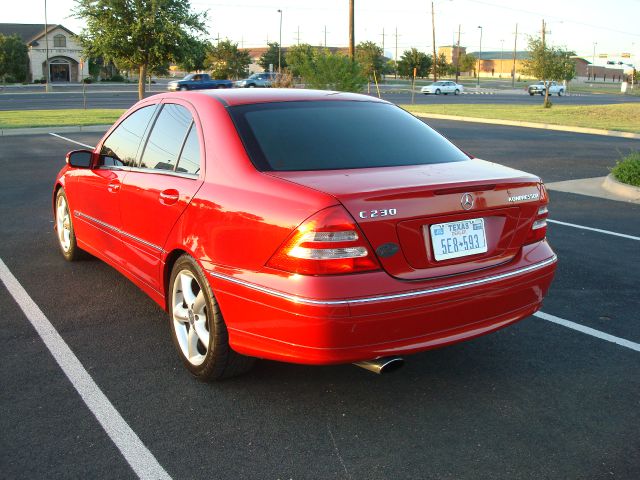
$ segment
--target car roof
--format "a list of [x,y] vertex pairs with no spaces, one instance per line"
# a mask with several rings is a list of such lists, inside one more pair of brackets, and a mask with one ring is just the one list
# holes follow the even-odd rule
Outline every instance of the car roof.
[[190,92],[177,92],[165,93],[158,96],[165,97],[173,97],[194,98],[194,96],[207,96],[215,99],[227,106],[233,106],[262,103],[305,101],[334,101],[338,100],[383,103],[390,103],[388,102],[371,96],[352,93],[320,90],[298,89],[280,89],[276,88],[262,89],[225,89],[201,90]]

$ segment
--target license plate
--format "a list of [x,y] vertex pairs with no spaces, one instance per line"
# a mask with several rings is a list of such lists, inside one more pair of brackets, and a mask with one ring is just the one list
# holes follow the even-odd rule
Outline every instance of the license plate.
[[487,252],[487,246],[484,222],[484,218],[478,218],[453,222],[436,224],[429,226],[430,235],[435,259],[439,261]]

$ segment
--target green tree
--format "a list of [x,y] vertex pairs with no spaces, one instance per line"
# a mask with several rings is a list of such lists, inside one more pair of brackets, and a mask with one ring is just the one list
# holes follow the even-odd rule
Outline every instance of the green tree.
[[286,54],[285,56],[288,67],[293,76],[302,76],[302,72],[309,67],[310,64],[313,64],[314,48],[308,44],[299,44],[287,48]]
[[215,79],[236,79],[246,77],[248,73],[248,67],[251,62],[249,54],[246,50],[242,50],[238,49],[238,44],[227,39],[219,42],[217,46],[212,46],[206,58],[205,63],[207,69],[211,70],[211,76]]
[[0,34],[0,77],[5,82],[8,78],[17,82],[23,82],[27,79],[29,62],[28,53],[28,48],[17,35],[7,36]]
[[436,60],[436,74],[438,78],[443,77],[451,73],[451,66],[448,64],[445,53],[440,53]]
[[471,54],[463,53],[460,56],[458,64],[458,72],[469,72],[475,70],[478,61],[477,57]]
[[432,66],[432,56],[419,51],[415,48],[410,48],[412,49],[404,51],[398,63],[398,73],[402,76],[412,77],[414,68],[416,69],[416,77],[423,77],[428,76]]
[[357,62],[353,62],[349,57],[341,54],[332,54],[328,49],[321,49],[314,52],[313,59],[305,64],[301,73],[307,86],[311,88],[329,90],[357,92],[361,91],[366,81],[360,66]]
[[384,58],[382,48],[370,41],[369,41],[359,43],[356,47],[356,61],[360,64],[363,74],[370,78],[374,77],[374,72],[379,78],[384,66]]
[[[523,62],[522,72],[540,79],[546,83],[553,80],[558,81],[564,80],[569,81],[575,77],[575,64],[570,57],[574,54],[561,48],[550,47],[539,37],[529,37],[528,48],[529,58]],[[545,89],[544,107],[548,107],[552,106],[549,100],[549,88]]]
[[186,44],[182,56],[182,58],[178,65],[181,69],[188,72],[205,70],[206,66],[205,63],[207,55],[212,48],[212,44],[207,40],[201,40],[197,38],[190,38]]
[[[274,71],[278,69],[279,47],[280,49],[278,42],[272,42],[268,44],[268,50],[259,58],[258,64],[267,72],[272,64]],[[281,68],[287,67],[286,57],[281,51],[280,62]]]
[[146,73],[155,69],[168,62],[181,63],[186,52],[199,33],[205,33],[206,13],[192,13],[189,0],[76,0],[76,6],[73,12],[75,17],[84,20],[86,27],[79,36],[88,57],[103,57],[114,62],[119,69],[135,69],[139,71],[138,93],[140,99],[144,98]]

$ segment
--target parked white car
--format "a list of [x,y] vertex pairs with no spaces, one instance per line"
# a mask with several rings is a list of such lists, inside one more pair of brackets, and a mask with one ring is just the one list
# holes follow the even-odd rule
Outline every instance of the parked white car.
[[446,94],[453,93],[455,96],[464,91],[464,86],[451,81],[438,81],[426,86],[421,88],[421,93],[426,94],[433,94],[438,95],[442,93],[446,95]]
[[[545,90],[546,86],[544,81],[540,81],[536,83],[528,86],[528,93],[532,96],[538,93],[545,96]],[[561,97],[565,92],[565,88],[562,84],[558,84],[556,81],[547,82],[547,87],[548,85],[550,95],[556,94]]]

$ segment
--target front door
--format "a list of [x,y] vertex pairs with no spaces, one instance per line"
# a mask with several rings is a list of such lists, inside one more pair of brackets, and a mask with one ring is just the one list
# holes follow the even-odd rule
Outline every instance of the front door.
[[118,125],[101,145],[98,163],[90,169],[78,169],[78,181],[73,184],[75,189],[73,211],[78,236],[93,250],[121,264],[122,260],[121,217],[119,207],[119,199],[122,184],[128,173],[129,167],[136,163],[137,154],[146,130],[157,105],[152,105],[137,110]]

